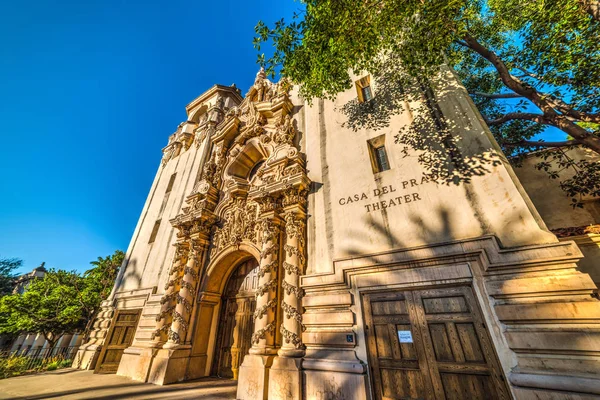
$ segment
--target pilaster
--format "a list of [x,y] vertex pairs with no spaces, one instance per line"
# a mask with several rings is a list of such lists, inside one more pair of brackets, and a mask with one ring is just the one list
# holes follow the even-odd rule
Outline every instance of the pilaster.
[[256,295],[256,309],[254,315],[254,332],[252,336],[252,346],[239,369],[239,374],[237,398],[249,400],[254,399],[267,399],[269,390],[269,371],[276,353],[276,334],[277,320],[276,316],[277,304],[278,277],[280,246],[280,228],[282,221],[275,213],[272,201],[270,197],[263,204],[262,211],[267,211],[262,214],[261,227],[261,248],[259,278],[259,285]]

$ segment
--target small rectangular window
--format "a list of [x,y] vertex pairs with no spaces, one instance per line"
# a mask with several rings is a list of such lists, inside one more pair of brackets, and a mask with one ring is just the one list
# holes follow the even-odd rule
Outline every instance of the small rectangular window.
[[363,101],[368,101],[372,99],[372,94],[370,85],[362,88],[361,89],[363,97]]
[[176,175],[176,173],[175,173],[171,175],[167,188],[165,193],[170,193],[173,187]]
[[156,221],[152,230],[148,243],[150,244],[154,242],[158,233],[161,221],[160,219]]
[[370,76],[366,76],[355,82],[358,98],[359,102],[368,102],[373,98],[373,94],[371,85],[370,80]]
[[391,168],[385,146],[385,135],[381,135],[367,141],[372,168],[374,173],[379,173],[385,171],[392,169]]
[[381,146],[377,148],[376,147],[375,152],[376,158],[379,172],[385,171],[390,169],[387,157],[387,154],[384,146]]

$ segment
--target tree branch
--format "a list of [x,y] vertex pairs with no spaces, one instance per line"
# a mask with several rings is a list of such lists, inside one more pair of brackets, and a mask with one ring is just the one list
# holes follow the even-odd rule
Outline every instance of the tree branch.
[[598,21],[600,21],[600,1],[598,0],[579,0],[579,2],[586,12],[590,14],[592,18]]
[[492,99],[499,99],[518,98],[522,98],[523,96],[516,93],[502,93],[492,94],[480,92],[475,92],[470,95]]
[[513,112],[515,113],[508,113],[496,119],[490,120],[484,116],[486,123],[491,126],[499,125],[511,120],[527,120],[543,124],[551,124],[545,119],[543,114]]
[[572,140],[560,142],[553,142],[535,141],[521,140],[523,141],[502,143],[503,146],[514,147],[562,147],[575,145],[579,144],[576,140]]
[[[596,136],[572,121],[572,117],[558,113],[549,97],[542,94],[533,87],[521,81],[511,74],[505,63],[492,51],[481,44],[473,37],[469,33],[465,33],[463,39],[468,47],[490,62],[494,67],[498,73],[500,78],[506,87],[528,99],[533,103],[543,112],[543,117],[538,114],[517,113],[510,113],[505,116],[491,122],[492,125],[501,123],[513,119],[525,119],[554,126],[560,129],[591,149],[600,155],[600,137]],[[511,114],[511,118],[506,117]]]

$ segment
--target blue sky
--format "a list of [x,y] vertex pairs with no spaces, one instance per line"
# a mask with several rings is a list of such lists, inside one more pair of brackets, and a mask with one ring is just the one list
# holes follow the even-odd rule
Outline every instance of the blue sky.
[[179,123],[185,119],[185,105],[215,83],[229,85],[235,82],[244,93],[252,83],[256,69],[256,52],[252,46],[253,29],[259,18],[269,23],[293,13],[301,4],[291,1],[110,1],[37,1],[31,2],[5,1],[0,4],[0,175],[0,257],[17,257],[24,260],[23,273],[44,262],[50,267],[83,271],[99,256],[105,256],[117,249],[126,249],[160,160],[162,148]]

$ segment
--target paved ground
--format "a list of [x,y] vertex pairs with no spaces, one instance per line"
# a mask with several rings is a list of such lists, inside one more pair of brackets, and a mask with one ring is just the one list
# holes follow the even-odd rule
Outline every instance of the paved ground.
[[234,399],[236,392],[236,381],[217,378],[207,378],[183,383],[160,386],[137,382],[114,374],[106,375],[95,374],[91,371],[84,371],[72,369],[61,370],[0,380],[0,399],[29,400],[56,399],[177,399]]

